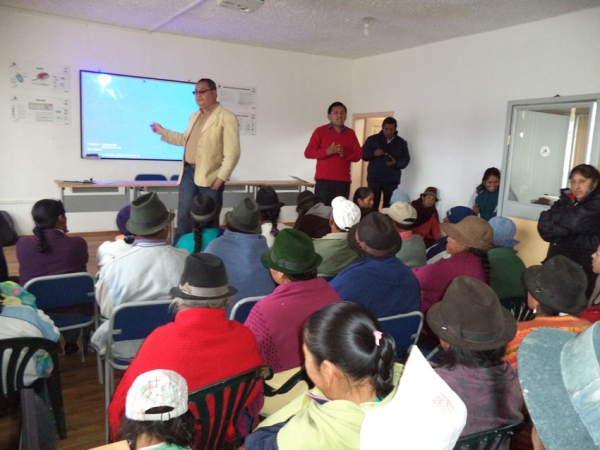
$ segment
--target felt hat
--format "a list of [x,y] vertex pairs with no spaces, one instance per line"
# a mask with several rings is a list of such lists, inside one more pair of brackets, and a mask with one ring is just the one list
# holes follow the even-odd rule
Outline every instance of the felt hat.
[[388,208],[382,208],[381,213],[386,215],[390,217],[393,221],[403,226],[408,227],[414,224],[417,217],[417,212],[415,208],[409,203],[405,202],[395,202]]
[[191,205],[190,214],[191,218],[196,222],[208,222],[213,220],[220,212],[220,208],[212,197],[204,193],[200,193],[194,197]]
[[215,300],[229,297],[237,294],[237,289],[229,285],[227,274],[223,261],[218,257],[214,255],[206,253],[196,253],[188,255],[185,261],[184,268],[177,287],[173,287],[170,291],[171,296],[183,299],[203,301],[208,300]]
[[169,224],[173,219],[175,214],[169,212],[163,202],[160,200],[155,192],[151,192],[138,197],[131,202],[130,217],[126,223],[126,227],[133,235],[150,235],[159,231]]
[[468,247],[483,250],[489,250],[493,243],[493,230],[489,223],[480,217],[474,216],[467,216],[457,224],[445,223],[440,224],[441,229],[447,236]]
[[226,224],[236,230],[250,234],[260,234],[261,232],[259,205],[252,199],[248,198],[244,198],[240,203],[233,208],[233,210],[226,213],[225,218]]
[[322,257],[315,252],[314,245],[311,239],[304,233],[295,229],[287,228],[281,230],[275,239],[273,246],[267,252],[263,253],[261,260],[266,267],[286,274],[302,274],[316,269],[322,263]]
[[354,203],[341,196],[338,196],[332,200],[331,205],[333,218],[336,225],[341,231],[347,231],[361,220],[361,212],[359,207]]
[[261,186],[258,191],[256,195],[256,202],[259,206],[259,210],[263,210],[278,209],[285,205],[285,203],[279,201],[279,198],[276,192],[272,187],[268,186]]
[[131,205],[126,205],[120,209],[117,215],[116,221],[117,227],[123,235],[129,235],[133,234],[127,229],[126,224],[130,217]]
[[[143,373],[136,378],[127,392],[125,408],[125,417],[137,421],[166,421],[180,416],[188,411],[188,388],[186,380],[177,372],[159,369]],[[160,413],[146,413],[151,409],[157,407],[171,407],[171,411]]]
[[493,229],[494,235],[493,242],[498,247],[507,247],[511,248],[520,243],[520,241],[514,239],[517,230],[514,222],[506,217],[497,216],[490,219],[489,222]]
[[466,217],[471,216],[476,216],[475,212],[470,208],[463,206],[455,206],[448,210],[446,215],[450,223],[455,224],[459,222]]
[[532,331],[521,343],[517,354],[518,376],[527,408],[542,442],[547,450],[578,449],[600,449],[600,408],[598,404],[600,393],[600,321],[596,323],[578,335],[571,332],[555,328],[540,328]]
[[400,250],[402,245],[402,241],[399,235],[395,230],[391,219],[387,216],[378,212],[373,212],[368,215],[361,221],[350,229],[348,233],[348,242],[351,248],[361,255],[374,258],[386,258],[397,254]]
[[306,204],[311,204],[311,206],[313,206],[318,203],[322,202],[323,201],[312,192],[307,190],[304,191],[298,194],[296,203],[298,208]]
[[497,296],[491,287],[481,281],[465,276],[459,276],[452,281],[441,301],[433,305],[427,312],[427,323],[437,336],[450,344],[470,350],[492,350],[506,345],[515,337],[517,329],[515,318],[507,309],[503,308]]
[[531,266],[525,270],[525,284],[527,289],[538,302],[556,311],[569,314],[577,314],[586,309],[588,302],[586,295],[587,283],[587,277],[582,267],[563,255],[556,255],[540,265]]
[[425,191],[419,195],[423,196],[430,195],[435,196],[436,202],[441,200],[440,199],[438,196],[438,189],[435,187],[427,187]]

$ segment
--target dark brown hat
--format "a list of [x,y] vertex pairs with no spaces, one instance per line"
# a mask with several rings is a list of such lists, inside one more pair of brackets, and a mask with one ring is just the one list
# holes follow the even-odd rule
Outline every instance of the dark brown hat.
[[469,216],[462,219],[458,224],[446,223],[440,223],[441,230],[448,236],[465,246],[472,248],[484,250],[489,250],[493,243],[494,234],[493,229],[486,220],[476,216]]
[[278,195],[272,187],[268,186],[261,186],[258,191],[256,195],[256,203],[258,204],[261,211],[264,210],[279,209],[285,205],[285,203],[279,201]]
[[425,191],[419,195],[422,195],[420,196],[430,195],[434,196],[436,200],[436,202],[441,200],[440,199],[438,195],[438,189],[435,187],[427,187]]
[[317,205],[315,204],[319,203],[323,201],[312,192],[307,190],[304,191],[298,194],[296,204],[297,202],[297,208],[301,207],[302,205],[309,204],[312,206]]
[[427,322],[434,333],[441,339],[453,345],[470,350],[492,350],[506,345],[515,337],[517,329],[515,318],[507,309],[503,308],[497,296],[491,287],[480,281],[470,277],[460,276],[453,280],[443,297],[442,301],[433,305],[427,313]]
[[206,253],[195,253],[190,255],[186,258],[183,272],[180,278],[179,285],[170,289],[170,294],[174,297],[191,300],[205,301],[210,300],[215,300],[233,296],[237,293],[237,289],[228,285],[228,279],[224,263],[220,258],[214,255]]
[[377,212],[373,212],[368,215],[356,225],[350,228],[348,232],[348,242],[351,248],[361,255],[374,258],[384,258],[395,255],[400,251],[402,245],[402,241],[397,231],[395,231],[392,220],[386,215]]
[[555,311],[570,314],[577,314],[586,309],[588,301],[585,294],[587,286],[587,277],[582,267],[565,256],[557,255],[546,261],[541,265],[530,266],[525,272],[525,282],[527,289],[539,303],[550,308]]

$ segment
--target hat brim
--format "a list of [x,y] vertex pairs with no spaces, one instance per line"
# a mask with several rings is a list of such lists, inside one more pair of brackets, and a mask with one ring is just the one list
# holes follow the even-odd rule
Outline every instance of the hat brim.
[[468,341],[449,332],[442,318],[441,313],[442,302],[439,302],[430,307],[427,313],[427,323],[433,332],[441,339],[453,345],[467,349],[476,351],[483,350],[492,350],[503,346],[512,341],[516,334],[517,329],[514,317],[510,311],[503,307],[501,308],[503,317],[504,327],[503,334],[495,340],[483,343]]
[[494,241],[487,243],[474,241],[461,230],[459,223],[455,224],[451,223],[441,223],[440,226],[441,229],[447,236],[468,247],[483,250],[489,250],[491,245]]
[[435,194],[431,192],[424,192],[420,194],[420,197],[427,195],[429,195],[433,196],[436,200],[436,202],[440,201],[441,199]]
[[291,269],[281,266],[272,260],[270,256],[272,251],[270,250],[262,254],[261,259],[264,266],[270,269],[287,274],[300,274],[310,272],[317,269],[323,260],[322,256],[315,252],[315,258],[309,267],[299,270],[295,270]]
[[386,251],[384,255],[374,255],[361,247],[359,243],[356,238],[356,231],[361,222],[351,227],[348,233],[347,239],[349,246],[361,256],[379,259],[386,258],[397,254],[400,250],[402,246],[402,241],[398,233],[394,233],[394,237],[393,239],[394,243],[392,247]]
[[167,218],[159,224],[151,227],[145,227],[144,224],[141,224],[134,222],[131,217],[126,223],[126,227],[129,232],[135,235],[150,235],[155,233],[161,230],[171,222],[175,218],[175,213],[168,212]]
[[[541,328],[533,331],[520,344],[517,355],[518,375],[526,405],[541,439],[547,448],[565,449],[570,448],[597,448],[592,438],[573,406],[562,376],[561,359],[561,353],[564,347],[577,334],[563,330],[554,328]],[[556,414],[560,410],[560,419]]]
[[217,296],[209,296],[205,297],[201,296],[195,296],[182,292],[178,286],[171,288],[170,295],[173,297],[189,300],[206,301],[213,300],[217,300],[233,296],[237,294],[238,290],[232,286],[228,286],[228,292],[224,294]]
[[[563,305],[559,305],[544,296],[540,287],[540,274],[542,269],[542,265],[535,265],[526,269],[524,276],[524,280],[527,291],[540,303],[543,305],[561,313],[572,314],[578,314],[582,312],[585,307],[576,309],[571,309],[567,306]],[[588,302],[588,299],[583,292],[573,304],[578,305],[587,306]]]
[[243,225],[237,221],[233,215],[233,211],[228,211],[225,216],[225,221],[227,225],[236,229],[240,231],[252,234],[259,234],[263,231],[259,222],[257,227],[252,229]]

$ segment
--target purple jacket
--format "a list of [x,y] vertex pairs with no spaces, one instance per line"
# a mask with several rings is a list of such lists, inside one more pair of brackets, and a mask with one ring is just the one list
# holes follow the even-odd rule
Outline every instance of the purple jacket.
[[37,251],[38,241],[36,237],[27,237],[19,239],[16,246],[16,253],[20,268],[19,279],[20,284],[24,285],[30,280],[36,277],[81,272],[87,272],[88,252],[87,243],[82,237],[68,237],[62,231],[54,229],[46,229],[43,233],[49,248],[44,254]]

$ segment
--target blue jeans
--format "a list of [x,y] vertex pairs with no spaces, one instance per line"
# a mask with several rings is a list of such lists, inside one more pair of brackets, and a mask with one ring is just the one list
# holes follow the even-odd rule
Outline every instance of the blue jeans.
[[208,187],[197,186],[194,181],[194,175],[195,169],[188,165],[185,165],[181,181],[179,185],[179,192],[177,218],[177,228],[174,239],[175,245],[180,237],[192,231],[190,215],[191,204],[195,196],[201,193],[206,194],[215,200],[220,207],[223,202],[224,183],[218,190],[214,190]]

